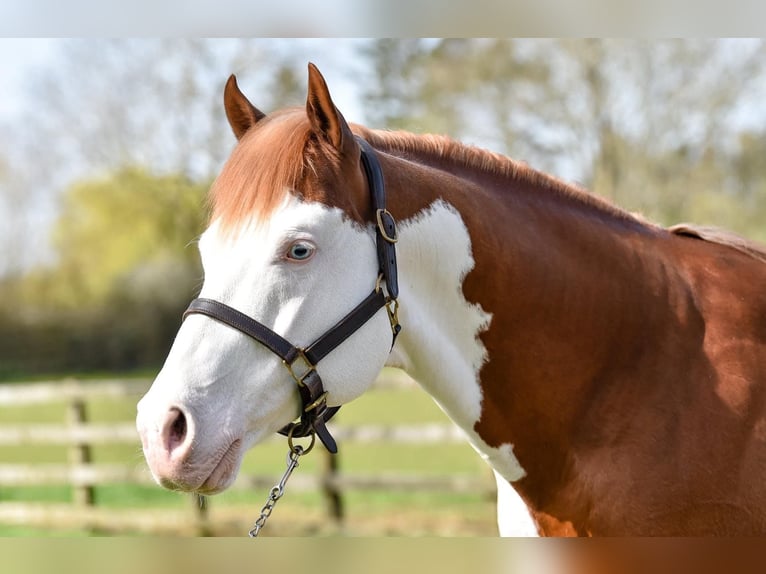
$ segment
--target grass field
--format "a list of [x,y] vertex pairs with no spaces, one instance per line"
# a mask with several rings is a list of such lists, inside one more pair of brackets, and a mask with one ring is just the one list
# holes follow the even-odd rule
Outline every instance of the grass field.
[[[345,519],[341,526],[327,522],[323,497],[317,492],[290,492],[288,484],[287,494],[279,503],[263,535],[293,535],[410,536],[433,535],[474,536],[496,534],[494,500],[486,491],[463,493],[409,491],[347,491],[343,496]],[[468,444],[409,445],[340,443],[341,473],[375,475],[406,473],[425,476],[458,475],[478,478],[492,485],[491,472]],[[412,386],[379,386],[345,407],[336,417],[338,425],[377,424],[389,425],[446,422],[446,416],[420,388]],[[116,514],[122,509],[182,509],[190,504],[189,496],[166,491],[158,487],[116,484],[95,488],[96,505],[113,508]],[[268,493],[264,490],[232,490],[210,498],[211,516],[218,516],[215,534],[243,536],[255,518]],[[280,475],[284,468],[287,445],[281,440],[261,444],[248,453],[243,464],[242,473]],[[65,463],[68,455],[64,447],[46,446],[0,446],[0,463]],[[0,409],[0,425],[11,423],[61,423],[64,418],[64,403],[30,407]],[[0,501],[43,501],[51,503],[70,502],[72,494],[68,486],[0,488]],[[92,422],[133,421],[135,414],[135,401],[103,400],[89,404],[89,418]],[[137,440],[135,445],[93,446],[93,462],[130,464],[142,468],[145,463]],[[0,535],[80,535],[88,533],[65,531],[55,533],[0,525]],[[312,453],[303,459],[297,473],[308,475],[319,471],[323,456]]]

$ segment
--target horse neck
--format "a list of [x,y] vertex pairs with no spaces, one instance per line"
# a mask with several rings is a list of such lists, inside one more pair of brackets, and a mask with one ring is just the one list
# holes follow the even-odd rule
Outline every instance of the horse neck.
[[[554,445],[563,444],[579,413],[583,400],[602,373],[627,351],[615,348],[618,342],[645,335],[650,323],[661,324],[678,293],[668,280],[668,267],[656,248],[663,233],[628,216],[559,192],[533,188],[532,183],[485,175],[469,179],[429,168],[418,169],[399,163],[389,177],[394,183],[392,210],[408,214],[402,222],[399,252],[403,332],[390,364],[402,367],[425,388],[488,458],[499,457],[497,450],[511,444],[525,471],[512,467],[501,473],[512,481],[533,472],[543,473],[556,462],[545,457],[564,456]],[[541,447],[549,449],[542,459],[533,452]],[[645,278],[640,286],[635,280],[638,274]],[[406,195],[406,206],[395,205]],[[649,314],[645,308],[650,301],[654,310]]]

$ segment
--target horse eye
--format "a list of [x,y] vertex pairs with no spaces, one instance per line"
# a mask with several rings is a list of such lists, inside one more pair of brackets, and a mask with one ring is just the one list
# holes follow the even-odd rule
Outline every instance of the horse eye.
[[295,261],[306,261],[312,257],[316,249],[314,245],[305,241],[297,241],[290,246],[287,253],[287,259]]

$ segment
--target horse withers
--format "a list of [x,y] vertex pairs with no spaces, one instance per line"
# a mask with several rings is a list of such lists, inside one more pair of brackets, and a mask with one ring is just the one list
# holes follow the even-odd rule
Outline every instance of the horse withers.
[[[586,535],[766,534],[766,250],[733,234],[687,225],[667,229],[648,223],[580,189],[500,155],[466,146],[444,137],[380,131],[348,124],[333,102],[320,72],[310,64],[307,106],[265,114],[250,104],[231,77],[223,93],[226,113],[238,143],[211,189],[211,222],[198,243],[206,276],[199,298],[215,302],[262,327],[263,333],[296,349],[286,360],[260,339],[246,336],[236,321],[196,312],[188,315],[153,386],[139,404],[137,423],[147,461],[156,481],[169,488],[212,494],[228,488],[235,478],[245,451],[307,411],[300,384],[310,371],[322,380],[312,397],[323,413],[354,400],[369,388],[384,365],[402,368],[429,392],[495,472],[498,482],[499,523],[503,534]],[[298,356],[378,291],[390,306],[391,278],[382,273],[380,251],[381,209],[374,206],[362,151],[369,145],[387,193],[385,212],[396,222],[397,318],[403,329],[393,345],[391,308],[375,307],[315,364],[302,356],[306,371],[292,372]],[[306,424],[324,425],[325,418],[316,416]]]

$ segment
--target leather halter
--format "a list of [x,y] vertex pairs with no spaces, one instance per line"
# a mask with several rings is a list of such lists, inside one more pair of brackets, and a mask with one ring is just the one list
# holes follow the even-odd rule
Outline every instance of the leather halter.
[[[294,345],[268,327],[233,308],[212,299],[202,298],[194,299],[183,314],[184,319],[191,314],[202,314],[217,320],[238,330],[262,344],[282,359],[284,365],[297,384],[302,403],[302,412],[299,420],[290,423],[278,432],[291,438],[317,435],[329,452],[337,453],[337,445],[326,426],[326,422],[339,410],[340,406],[331,407],[327,406],[327,395],[316,367],[321,360],[375,315],[381,308],[386,307],[393,335],[392,347],[401,328],[398,322],[398,284],[395,245],[398,238],[395,219],[387,210],[384,182],[380,165],[372,147],[360,137],[355,136],[361,150],[361,161],[369,186],[372,205],[376,220],[376,242],[379,267],[379,274],[375,288],[365,299],[337,323],[307,347],[301,348]],[[381,284],[383,280],[388,294],[384,293]]]

